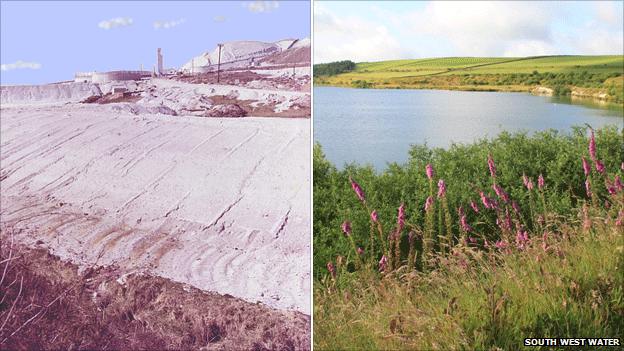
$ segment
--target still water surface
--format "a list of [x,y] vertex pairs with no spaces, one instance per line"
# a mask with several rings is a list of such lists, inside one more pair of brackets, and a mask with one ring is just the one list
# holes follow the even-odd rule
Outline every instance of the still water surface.
[[357,89],[330,87],[315,87],[314,92],[314,141],[320,143],[327,158],[340,168],[346,163],[372,164],[378,170],[384,169],[388,162],[406,162],[411,144],[425,144],[434,147],[447,147],[454,143],[468,143],[484,137],[493,138],[503,131],[525,131],[530,133],[543,130],[554,129],[566,132],[573,126],[582,126],[585,122],[596,128],[608,125],[616,125],[622,128],[624,114],[622,107],[606,108],[570,103],[570,101],[521,93],[473,92],[430,90],[393,90]]

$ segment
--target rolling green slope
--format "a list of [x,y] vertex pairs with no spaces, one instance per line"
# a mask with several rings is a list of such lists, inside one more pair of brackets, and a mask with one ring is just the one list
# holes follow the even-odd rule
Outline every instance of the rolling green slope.
[[540,86],[556,90],[558,95],[593,96],[606,100],[621,103],[623,97],[621,80],[624,73],[624,55],[606,55],[604,56],[552,56],[504,58],[462,57],[399,60],[357,63],[352,71],[334,75],[315,75],[315,84],[320,85],[377,88],[406,88],[472,90],[508,91],[530,91]]

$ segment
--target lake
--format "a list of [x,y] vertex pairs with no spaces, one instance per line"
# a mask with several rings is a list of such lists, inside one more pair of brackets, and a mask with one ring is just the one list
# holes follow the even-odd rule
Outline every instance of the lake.
[[532,132],[553,129],[570,132],[572,126],[582,126],[585,122],[596,128],[611,125],[623,126],[624,114],[621,107],[603,108],[591,107],[585,104],[572,104],[569,100],[519,93],[450,91],[436,90],[391,90],[326,87],[314,87],[314,141],[320,143],[327,158],[340,168],[346,163],[372,164],[377,170],[383,170],[389,162],[406,162],[411,144],[425,144],[432,147],[447,147],[454,143],[469,143],[484,137],[493,138],[503,131],[521,131]]

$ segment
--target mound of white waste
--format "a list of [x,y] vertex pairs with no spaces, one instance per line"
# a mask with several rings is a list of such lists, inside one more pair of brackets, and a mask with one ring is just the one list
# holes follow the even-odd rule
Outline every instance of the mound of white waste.
[[165,106],[181,115],[195,114],[211,108],[213,103],[209,96],[221,95],[234,99],[253,101],[254,106],[261,105],[272,105],[276,103],[281,104],[275,108],[275,112],[287,111],[292,105],[310,105],[310,94],[305,92],[259,89],[218,85],[194,84],[162,79],[153,79],[143,94],[143,98],[137,102],[138,105],[153,106]]
[[61,102],[77,102],[82,101],[90,97],[101,96],[102,93],[96,84],[79,82],[67,82],[65,83],[60,83],[41,85],[7,86],[0,87],[0,100],[3,105],[20,104],[52,103]]
[[[258,59],[296,47],[310,46],[310,40],[306,38],[301,40],[291,39],[280,40],[274,43],[270,43],[255,41],[236,41],[224,43],[221,49],[221,63],[224,64],[239,61],[254,59]],[[202,54],[192,59],[181,67],[182,70],[190,70],[194,67],[195,68],[214,65],[218,64],[219,54],[219,48],[217,47],[213,50]]]
[[143,114],[137,117],[132,111],[113,113],[108,106],[93,104],[70,104],[62,106],[3,107],[0,115],[2,148],[0,163],[0,228],[13,230],[16,242],[42,247],[85,268],[95,265],[115,264],[127,272],[146,271],[206,290],[236,296],[251,302],[259,301],[274,308],[294,309],[310,315],[310,158],[309,121],[300,119],[265,118],[221,119]]

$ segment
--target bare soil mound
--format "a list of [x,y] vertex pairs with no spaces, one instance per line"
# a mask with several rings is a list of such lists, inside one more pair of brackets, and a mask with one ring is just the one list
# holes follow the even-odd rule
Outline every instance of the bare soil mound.
[[259,304],[250,303],[230,296],[204,292],[198,289],[163,278],[137,272],[124,275],[114,266],[94,268],[79,271],[78,266],[62,261],[41,248],[29,248],[12,243],[10,230],[3,230],[0,236],[0,349],[88,349],[111,350],[129,349],[280,350],[310,350],[310,317],[298,312],[274,310]]

